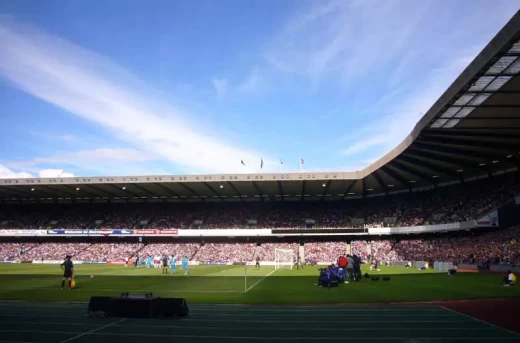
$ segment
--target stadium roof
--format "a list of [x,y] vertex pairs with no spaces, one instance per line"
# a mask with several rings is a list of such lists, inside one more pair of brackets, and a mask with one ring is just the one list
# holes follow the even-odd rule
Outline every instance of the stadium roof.
[[31,201],[80,200],[84,201],[113,199],[118,200],[152,201],[251,200],[334,200],[390,193],[451,183],[520,168],[520,10],[490,42],[426,113],[406,139],[388,154],[362,171],[351,172],[269,174],[133,176],[121,177],[85,177],[42,179],[10,179],[0,180],[0,199],[4,202],[24,200]]

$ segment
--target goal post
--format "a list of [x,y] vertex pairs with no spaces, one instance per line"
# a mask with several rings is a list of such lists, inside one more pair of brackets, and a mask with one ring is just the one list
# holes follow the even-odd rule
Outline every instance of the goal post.
[[281,268],[288,268],[292,270],[294,263],[294,251],[291,249],[277,249],[279,248],[275,249],[275,270],[277,270]]

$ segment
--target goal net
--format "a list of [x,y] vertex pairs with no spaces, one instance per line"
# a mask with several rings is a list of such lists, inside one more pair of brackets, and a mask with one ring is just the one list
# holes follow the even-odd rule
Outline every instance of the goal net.
[[281,268],[287,268],[292,269],[294,264],[294,251],[291,249],[275,249],[275,270],[277,270]]

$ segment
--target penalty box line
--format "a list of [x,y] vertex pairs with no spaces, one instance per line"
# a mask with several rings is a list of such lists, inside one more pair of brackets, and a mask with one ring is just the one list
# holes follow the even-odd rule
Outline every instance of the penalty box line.
[[244,293],[246,293],[248,292],[256,286],[266,278],[271,275],[277,271],[277,269],[275,269],[269,273],[256,282],[251,286],[244,291]]

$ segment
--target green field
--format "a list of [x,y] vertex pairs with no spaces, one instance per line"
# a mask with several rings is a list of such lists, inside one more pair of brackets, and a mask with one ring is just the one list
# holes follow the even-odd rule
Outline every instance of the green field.
[[[303,270],[279,270],[266,266],[258,270],[248,266],[246,279],[244,266],[190,266],[190,275],[186,276],[182,274],[182,269],[178,268],[176,275],[162,275],[160,269],[136,269],[130,267],[103,265],[76,265],[77,288],[72,291],[60,291],[61,271],[57,265],[12,264],[2,264],[0,268],[0,300],[40,300],[63,301],[87,301],[93,295],[117,296],[122,292],[140,295],[150,292],[157,296],[184,297],[191,303],[266,304],[299,304],[366,303],[471,299],[512,298],[520,298],[520,287],[507,288],[501,285],[502,276],[492,274],[460,273],[453,278],[431,270],[423,271],[398,267],[382,267],[381,271],[373,274],[378,276],[389,275],[392,279],[388,282],[380,281],[376,282],[364,279],[360,282],[341,284],[338,288],[324,289],[315,286],[318,274],[317,267],[307,267]],[[363,269],[364,274],[369,269]]]

